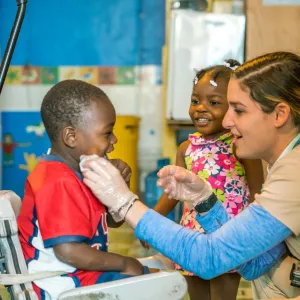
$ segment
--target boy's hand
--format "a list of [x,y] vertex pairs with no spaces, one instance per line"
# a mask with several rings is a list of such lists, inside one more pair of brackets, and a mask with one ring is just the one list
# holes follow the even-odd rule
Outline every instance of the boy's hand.
[[120,172],[123,178],[128,186],[130,185],[130,182],[132,171],[129,165],[125,162],[120,159],[110,159],[110,161]]
[[138,276],[139,275],[143,275],[144,273],[144,269],[142,264],[136,259],[129,257],[124,257],[125,262],[125,266],[123,271],[121,273],[130,275],[134,275]]

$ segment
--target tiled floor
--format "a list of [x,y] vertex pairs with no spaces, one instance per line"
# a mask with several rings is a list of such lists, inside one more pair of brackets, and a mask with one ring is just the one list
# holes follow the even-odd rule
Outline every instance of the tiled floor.
[[[156,251],[152,249],[147,250],[143,248],[138,240],[134,236],[133,230],[125,224],[118,229],[109,229],[109,251],[112,252],[134,257],[138,258],[142,257],[149,256],[156,254]],[[237,300],[252,300],[251,283],[243,280],[242,279],[238,293]]]

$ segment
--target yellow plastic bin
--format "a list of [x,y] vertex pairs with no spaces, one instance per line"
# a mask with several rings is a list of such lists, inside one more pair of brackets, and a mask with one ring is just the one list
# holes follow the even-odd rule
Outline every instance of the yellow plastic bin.
[[114,145],[115,150],[109,154],[109,158],[118,158],[124,161],[130,166],[132,170],[132,174],[130,186],[131,190],[135,193],[137,193],[138,184],[138,140],[139,124],[140,118],[135,116],[118,115],[116,121],[114,129],[114,133],[118,139],[118,143]]

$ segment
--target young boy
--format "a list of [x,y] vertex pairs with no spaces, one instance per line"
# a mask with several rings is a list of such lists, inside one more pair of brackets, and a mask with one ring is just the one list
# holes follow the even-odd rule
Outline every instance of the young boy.
[[[83,183],[79,166],[80,156],[84,154],[96,154],[103,158],[113,150],[117,139],[113,132],[116,119],[115,109],[106,94],[99,88],[78,80],[65,80],[52,87],[43,100],[41,108],[41,115],[52,145],[50,154],[44,155],[34,171],[28,176],[21,210],[18,220],[19,231],[21,244],[30,273],[42,271],[66,271],[66,275],[35,281],[34,288],[40,299],[56,299],[60,293],[69,289],[149,273],[148,269],[144,267],[135,259],[107,252],[107,226],[118,226],[107,213],[106,209]],[[117,167],[123,170],[123,176],[129,178],[125,167],[117,161]]]

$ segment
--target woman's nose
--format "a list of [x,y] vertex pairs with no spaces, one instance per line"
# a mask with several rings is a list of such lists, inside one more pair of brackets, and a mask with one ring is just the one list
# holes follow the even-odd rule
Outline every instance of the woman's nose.
[[222,122],[222,126],[227,129],[231,129],[234,125],[233,119],[232,117],[232,113],[230,109],[231,108],[229,108],[224,117]]

